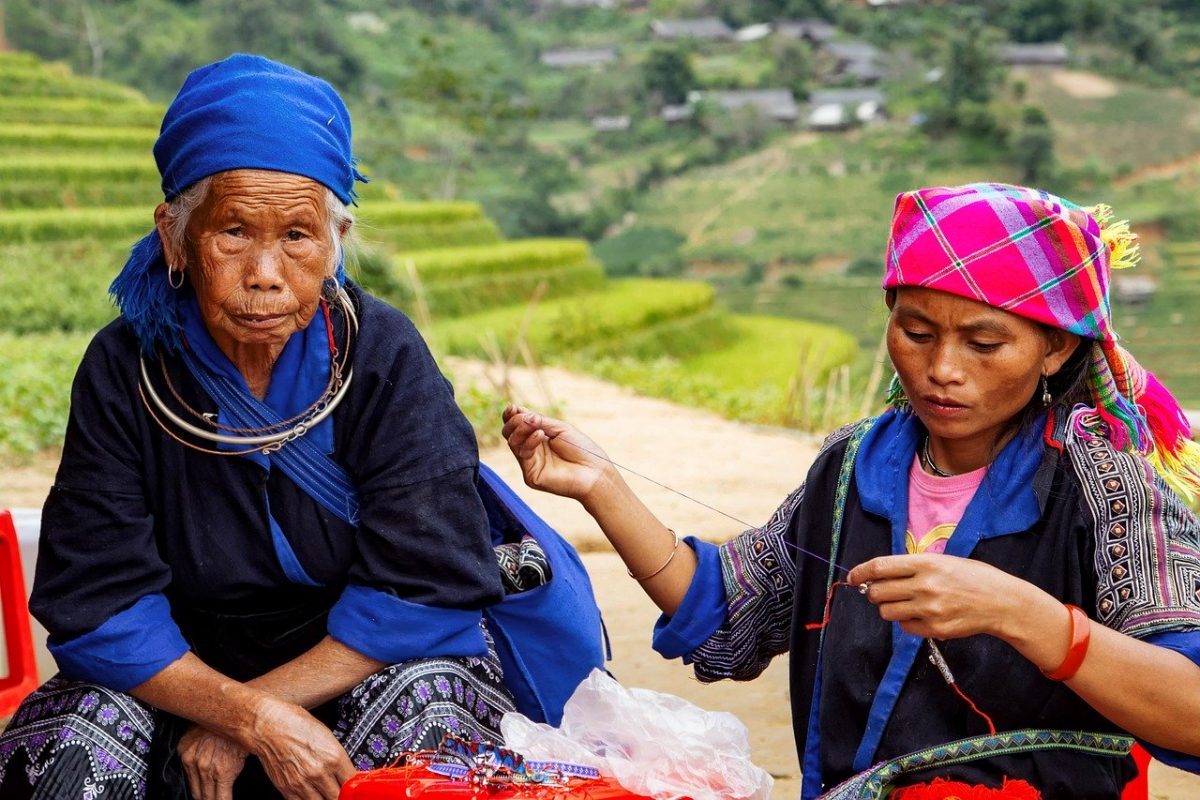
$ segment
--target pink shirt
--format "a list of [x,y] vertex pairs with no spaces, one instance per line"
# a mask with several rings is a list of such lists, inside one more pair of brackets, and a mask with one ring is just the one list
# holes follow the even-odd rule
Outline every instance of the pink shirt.
[[905,544],[907,553],[942,553],[970,501],[988,471],[986,466],[971,472],[944,478],[926,473],[921,467],[919,456],[915,456],[909,474],[908,521]]

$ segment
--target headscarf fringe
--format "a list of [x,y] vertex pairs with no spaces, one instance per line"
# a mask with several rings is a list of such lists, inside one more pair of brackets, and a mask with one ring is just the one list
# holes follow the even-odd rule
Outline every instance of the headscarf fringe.
[[1108,438],[1117,449],[1137,452],[1146,457],[1169,486],[1188,500],[1200,495],[1200,445],[1192,441],[1190,423],[1176,400],[1153,374],[1141,367],[1127,351],[1109,340],[1095,343],[1088,377],[1097,416],[1107,426]]
[[1113,211],[1107,204],[1099,204],[1084,210],[1098,223],[1100,230],[1100,238],[1109,250],[1109,265],[1111,269],[1126,269],[1134,267],[1140,262],[1141,252],[1137,234],[1131,231],[1128,220],[1113,221]]

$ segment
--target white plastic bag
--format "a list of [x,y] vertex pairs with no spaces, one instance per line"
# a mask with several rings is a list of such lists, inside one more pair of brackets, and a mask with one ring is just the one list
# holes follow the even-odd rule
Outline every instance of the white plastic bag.
[[747,728],[731,713],[706,711],[681,698],[645,689],[626,689],[600,670],[593,670],[566,703],[560,729],[534,722],[516,712],[506,714],[500,723],[506,746],[532,760],[561,760],[593,766],[616,778],[626,790],[660,800],[688,797],[694,800],[768,800],[773,782],[772,776],[751,762]]

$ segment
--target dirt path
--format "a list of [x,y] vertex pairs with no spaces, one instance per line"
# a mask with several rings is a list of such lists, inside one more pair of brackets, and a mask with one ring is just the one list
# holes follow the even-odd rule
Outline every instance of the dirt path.
[[[560,370],[544,370],[543,377],[554,396],[548,400],[527,371],[515,370],[512,376],[520,402],[544,408],[555,399],[565,415],[595,438],[614,460],[755,524],[766,519],[785,495],[801,481],[819,443],[816,437],[728,422],[711,414],[636,396],[618,387]],[[506,448],[486,448],[481,456],[556,527],[580,546],[606,619],[615,657],[610,669],[623,683],[674,693],[708,709],[733,711],[749,728],[755,761],[776,776],[775,799],[796,798],[799,790],[799,774],[790,725],[786,661],[780,658],[758,681],[701,686],[681,663],[662,660],[649,647],[650,631],[657,611],[630,580],[591,520],[574,503],[527,490]],[[658,515],[680,531],[719,541],[739,532],[743,526],[635,477],[628,479]],[[20,470],[0,470],[0,507],[39,505],[51,482],[54,464],[47,459]],[[1156,764],[1151,773],[1152,798],[1178,800],[1200,796],[1200,779]],[[482,365],[458,361],[452,366],[460,384],[482,378]]]

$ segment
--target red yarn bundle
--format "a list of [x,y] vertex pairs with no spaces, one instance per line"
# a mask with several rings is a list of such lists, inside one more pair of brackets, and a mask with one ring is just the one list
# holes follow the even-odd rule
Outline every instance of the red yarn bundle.
[[899,788],[890,795],[890,800],[1040,800],[1041,793],[1026,781],[1013,779],[1005,779],[1003,786],[998,789],[939,778],[931,782]]

